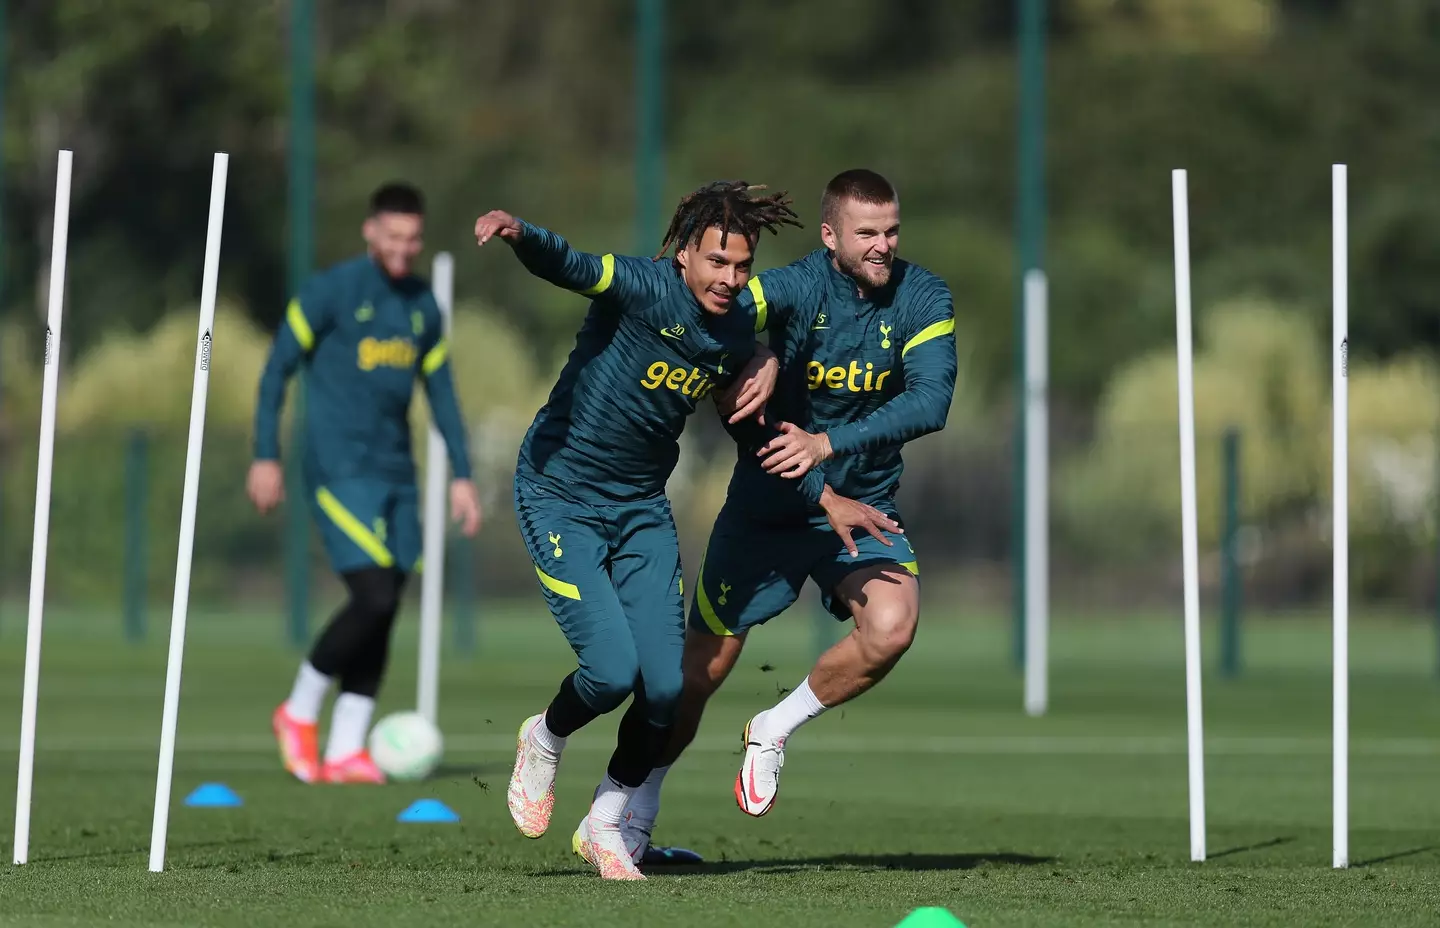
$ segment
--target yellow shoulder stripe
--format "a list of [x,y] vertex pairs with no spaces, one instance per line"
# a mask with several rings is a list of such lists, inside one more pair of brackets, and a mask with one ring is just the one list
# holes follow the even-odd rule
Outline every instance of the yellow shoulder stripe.
[[429,376],[439,369],[446,362],[448,355],[448,339],[442,338],[424,357],[422,363],[422,371],[425,376]]
[[930,340],[947,335],[953,334],[955,323],[954,318],[952,317],[932,324],[924,328],[907,342],[902,349],[902,357],[912,349]]
[[595,285],[582,291],[583,295],[592,296],[599,295],[609,289],[613,282],[615,271],[615,255],[607,254],[601,258],[602,266],[601,277]]
[[704,559],[702,558],[699,575],[697,579],[695,595],[701,617],[710,631],[716,635],[725,636],[733,636],[734,632],[727,628],[718,616],[710,602],[704,586]]
[[295,298],[291,300],[287,308],[286,319],[298,343],[307,352],[313,348],[315,342],[313,331],[304,314],[299,299]]
[[322,487],[317,490],[316,497],[321,510],[331,519],[333,523],[380,567],[393,567],[394,559],[386,546],[372,530],[367,527],[334,496],[327,488]]
[[561,581],[549,575],[537,565],[535,569],[540,581],[544,587],[563,597],[577,601],[582,600],[578,587],[574,584]]
[[757,333],[764,331],[766,327],[768,314],[768,305],[762,283],[758,275],[750,278],[747,286],[754,298],[756,315],[755,320],[755,329]]

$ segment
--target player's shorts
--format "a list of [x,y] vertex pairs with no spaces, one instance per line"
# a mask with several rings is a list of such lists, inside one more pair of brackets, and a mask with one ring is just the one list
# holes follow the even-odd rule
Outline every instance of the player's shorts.
[[407,572],[419,569],[422,545],[417,488],[412,484],[365,478],[325,482],[312,489],[310,504],[333,570],[339,573],[374,567],[394,567]]
[[[834,595],[838,585],[851,572],[881,564],[896,564],[918,578],[920,568],[907,536],[885,533],[893,546],[886,546],[866,531],[858,530],[852,535],[859,553],[853,558],[829,525],[771,525],[736,516],[723,507],[709,540],[690,611],[689,626],[699,632],[720,635],[737,635],[766,622],[795,603],[808,577],[818,585],[825,609],[840,622],[852,618],[846,603]],[[903,524],[896,513],[888,513],[894,520]]]
[[519,527],[548,606],[576,654],[580,666],[574,681],[578,692],[594,711],[605,713],[617,707],[633,690],[637,677],[642,680],[651,724],[670,725],[682,683],[682,660],[685,634],[682,577],[677,534],[668,500],[663,497],[630,503],[582,502],[518,473],[515,479],[515,504]]

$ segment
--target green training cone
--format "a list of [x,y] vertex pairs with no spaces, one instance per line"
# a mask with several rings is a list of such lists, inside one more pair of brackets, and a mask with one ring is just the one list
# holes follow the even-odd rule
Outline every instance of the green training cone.
[[924,907],[914,910],[894,928],[965,928],[964,924],[955,916],[945,908],[939,907]]

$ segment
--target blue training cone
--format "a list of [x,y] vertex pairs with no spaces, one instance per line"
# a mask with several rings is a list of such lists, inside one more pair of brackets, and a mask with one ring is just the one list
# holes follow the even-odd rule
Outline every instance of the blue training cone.
[[231,788],[221,783],[206,783],[196,788],[185,800],[185,805],[193,807],[237,807],[243,805],[243,800]]
[[414,802],[397,816],[397,821],[405,823],[455,823],[460,821],[460,816],[439,800],[431,799],[422,799]]

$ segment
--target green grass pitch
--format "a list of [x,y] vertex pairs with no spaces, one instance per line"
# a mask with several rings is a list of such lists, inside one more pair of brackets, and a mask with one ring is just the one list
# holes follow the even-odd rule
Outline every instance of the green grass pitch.
[[[607,759],[615,720],[605,719],[573,738],[561,768],[555,825],[541,841],[521,839],[505,813],[504,794],[517,723],[543,706],[569,663],[564,640],[536,605],[482,614],[478,654],[445,659],[440,722],[448,737],[446,767],[430,783],[381,787],[303,787],[281,774],[268,732],[268,714],[288,689],[297,656],[281,647],[279,618],[205,613],[193,617],[185,672],[167,873],[146,870],[164,675],[164,622],[144,647],[121,645],[118,616],[51,615],[44,651],[30,864],[0,869],[0,925],[344,926],[546,925],[889,928],[918,906],[945,906],[969,926],[1105,926],[1434,925],[1440,917],[1440,683],[1432,673],[1433,638],[1425,628],[1356,619],[1352,648],[1352,869],[1330,870],[1329,628],[1318,621],[1251,622],[1243,680],[1206,679],[1210,862],[1189,862],[1181,636],[1178,620],[1057,621],[1050,716],[1026,719],[1001,624],[928,617],[917,646],[888,681],[858,702],[819,718],[791,741],[779,804],[759,821],[738,812],[731,793],[742,721],[804,675],[815,645],[809,616],[784,617],[757,634],[690,753],[670,778],[656,839],[696,847],[712,862],[692,872],[660,873],[644,884],[603,884],[569,853],[569,836]],[[0,637],[0,804],[7,855],[23,654],[22,612],[11,608]],[[409,609],[381,711],[414,704],[413,608]],[[439,798],[463,816],[460,825],[398,825],[394,817],[415,798]],[[189,809],[180,800],[205,781],[227,782],[246,802],[241,809]]]

